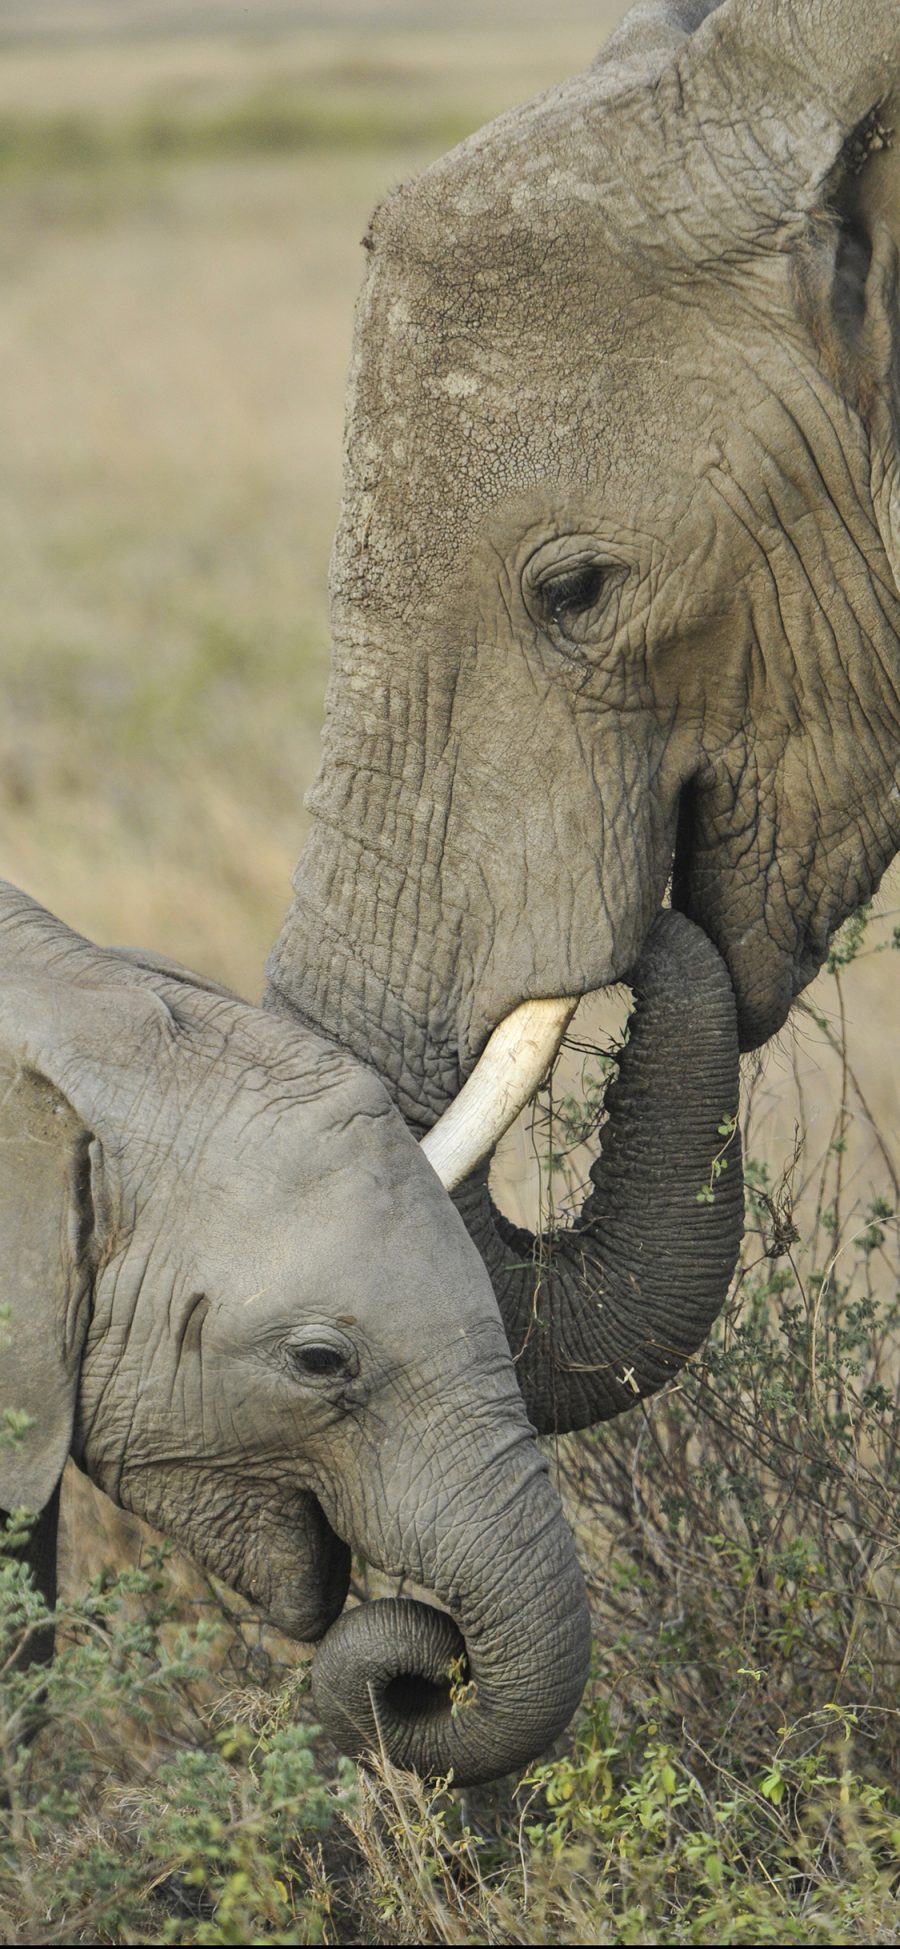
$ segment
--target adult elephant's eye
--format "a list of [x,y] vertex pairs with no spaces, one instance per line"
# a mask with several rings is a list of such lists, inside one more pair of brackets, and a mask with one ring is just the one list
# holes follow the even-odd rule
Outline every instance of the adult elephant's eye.
[[590,564],[551,580],[545,585],[544,596],[548,615],[563,630],[569,621],[593,609],[601,594],[605,579],[604,570],[599,565]]
[[560,536],[538,548],[526,564],[523,575],[523,594],[528,611],[539,630],[565,656],[582,662],[607,631],[608,594],[624,573],[624,565],[604,558],[595,539],[586,535]]

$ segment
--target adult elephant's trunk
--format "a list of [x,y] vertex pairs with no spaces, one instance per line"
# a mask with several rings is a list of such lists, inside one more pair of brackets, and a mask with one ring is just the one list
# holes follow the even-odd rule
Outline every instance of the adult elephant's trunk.
[[[525,1430],[496,1468],[480,1468],[464,1500],[441,1495],[433,1542],[421,1544],[418,1572],[451,1614],[407,1599],[380,1600],[345,1613],[324,1638],[313,1665],[313,1703],[324,1725],[341,1749],[354,1754],[380,1746],[394,1763],[430,1778],[452,1774],[456,1785],[473,1784],[526,1766],[563,1730],[577,1705],[588,1674],[591,1618],[570,1532],[534,1440]],[[428,1527],[424,1509],[417,1515],[417,1528]]]
[[574,1229],[536,1237],[507,1223],[490,1200],[485,1173],[457,1193],[461,1211],[491,1273],[529,1414],[540,1432],[572,1430],[611,1417],[669,1380],[704,1340],[725,1299],[742,1235],[743,1193],[738,1124],[738,1041],[733,993],[724,965],[706,936],[678,913],[660,914],[630,981],[637,999],[617,1079],[606,1095],[609,1119],[602,1132],[602,1154],[591,1170],[592,1189]]
[[[484,1173],[458,1190],[457,1203],[492,1276],[528,1410],[538,1430],[564,1432],[613,1415],[668,1380],[705,1338],[726,1297],[740,1242],[743,1205],[738,1133],[738,1041],[734,995],[724,964],[706,935],[676,912],[659,914],[631,979],[637,1002],[617,1082],[608,1094],[609,1117],[590,1196],[577,1229],[535,1239],[509,1225],[490,1203]],[[433,1159],[437,1130],[459,1086],[460,1039],[455,1023],[465,1015],[447,942],[428,941],[403,980],[369,950],[377,888],[363,850],[339,871],[326,832],[314,834],[297,877],[295,905],[271,959],[268,1005],[301,1017],[376,1066]],[[518,1009],[496,1035],[501,1045],[538,1039],[530,1079],[524,1089],[503,1085],[503,1115],[476,1103],[488,1151],[500,1127],[537,1085],[553,1049],[543,1038],[548,1006],[554,1036],[561,1036],[572,997],[562,997],[523,1021]],[[451,970],[435,1006],[430,963]],[[417,898],[417,912],[433,911],[433,889]],[[448,1178],[439,1153],[439,1175],[458,1184],[459,1158]],[[483,1150],[467,1146],[462,1169]],[[396,902],[413,897],[404,880]],[[378,911],[393,912],[386,896]]]

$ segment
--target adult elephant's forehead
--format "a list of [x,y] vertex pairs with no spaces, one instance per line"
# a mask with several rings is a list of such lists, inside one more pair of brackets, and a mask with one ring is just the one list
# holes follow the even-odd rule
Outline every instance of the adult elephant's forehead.
[[[364,302],[346,457],[343,506],[333,559],[333,588],[338,600],[378,596],[399,607],[415,590],[418,610],[435,593],[433,576],[450,572],[467,549],[483,535],[486,514],[537,489],[589,488],[593,507],[615,519],[642,513],[639,481],[664,481],[677,499],[667,414],[684,413],[684,399],[665,341],[664,320],[649,301],[630,326],[605,333],[593,293],[581,303],[571,290],[558,289],[556,318],[542,289],[542,314],[529,305],[507,325],[495,315],[480,324],[472,297],[462,300],[453,330],[442,316],[438,292],[424,303],[401,266],[374,267]],[[566,338],[571,307],[591,315],[576,351]],[[628,392],[627,429],[621,403]]]
[[680,131],[669,129],[667,146],[673,171],[665,181],[647,171],[646,162],[659,150],[663,127],[651,96],[641,89],[622,89],[608,73],[588,69],[491,121],[387,197],[373,216],[367,241],[373,248],[401,248],[426,268],[452,254],[462,269],[474,246],[488,244],[493,263],[514,275],[523,266],[522,247],[558,244],[562,255],[578,248],[566,219],[580,215],[582,237],[636,233],[649,253],[663,248],[659,219],[669,213],[674,217],[685,201],[681,174],[688,163]]
[[646,515],[646,483],[656,483],[661,499],[684,500],[674,476],[681,454],[686,488],[697,473],[689,427],[705,437],[711,421],[706,378],[716,361],[709,308],[627,235],[609,224],[603,209],[578,200],[567,176],[551,209],[538,195],[496,206],[483,220],[429,187],[429,174],[397,196],[378,217],[360,306],[350,384],[344,501],[333,566],[337,598],[380,594],[396,606],[417,584],[419,602],[429,594],[427,577],[448,570],[483,526],[485,512],[515,496],[563,483],[589,486],[595,508],[614,519]]

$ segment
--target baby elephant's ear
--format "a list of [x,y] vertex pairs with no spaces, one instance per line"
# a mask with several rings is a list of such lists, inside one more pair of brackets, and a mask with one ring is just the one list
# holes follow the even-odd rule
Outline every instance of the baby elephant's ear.
[[115,1151],[143,1076],[172,1038],[171,1012],[131,966],[93,946],[15,888],[0,881],[0,1304],[6,1317],[0,1320],[0,1510],[23,1505],[36,1514],[47,1503],[61,1474],[70,1446],[95,1263],[109,1236],[98,1237],[97,1208],[110,1218],[110,1200],[104,1189],[102,1138]]
[[92,1189],[92,1136],[62,1093],[35,1068],[25,1065],[5,1037],[0,1042],[0,1509],[24,1506],[37,1514],[51,1498],[69,1451],[77,1395],[81,1350],[88,1322],[94,1225]]

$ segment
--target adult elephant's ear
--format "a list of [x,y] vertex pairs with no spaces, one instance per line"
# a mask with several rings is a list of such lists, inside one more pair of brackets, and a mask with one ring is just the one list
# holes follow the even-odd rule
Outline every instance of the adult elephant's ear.
[[[648,210],[654,214],[656,248],[678,245],[683,256],[709,258],[711,220],[718,218],[722,244],[746,246],[819,208],[829,177],[849,143],[858,161],[869,118],[894,95],[900,73],[900,6],[890,0],[828,0],[656,0],[640,0],[602,50],[594,68],[597,100],[614,113],[624,179],[657,186]],[[659,172],[663,159],[668,170],[661,182]]]
[[672,88],[707,117],[708,154],[718,164],[712,201],[729,244],[793,250],[798,298],[831,385],[867,427],[873,507],[894,581],[900,587],[900,525],[895,484],[900,411],[898,300],[900,281],[900,5],[890,0],[760,0],[725,0],[683,45],[670,70]]
[[636,192],[635,223],[656,212],[653,247],[689,268],[692,262],[708,265],[716,250],[737,271],[756,255],[793,257],[797,299],[835,389],[867,424],[870,448],[880,459],[871,479],[874,508],[895,581],[900,585],[900,515],[893,486],[900,417],[898,294],[900,287],[900,4],[893,0],[751,0],[640,0],[603,49],[594,68],[600,100],[614,111],[624,175]]
[[[92,1188],[92,1135],[64,1095],[37,1069],[30,1066],[7,1032],[0,1042],[0,1507],[8,1511],[20,1505],[38,1513],[52,1496],[69,1452],[77,1395],[81,1352],[88,1321],[96,1228]],[[10,1000],[26,1000],[6,991],[3,1012],[8,1015]]]

